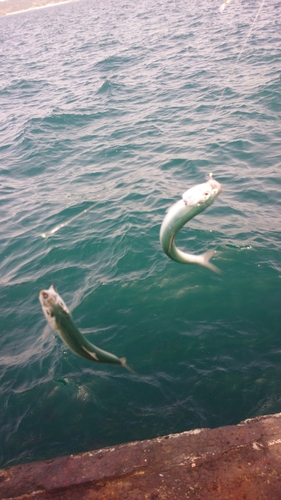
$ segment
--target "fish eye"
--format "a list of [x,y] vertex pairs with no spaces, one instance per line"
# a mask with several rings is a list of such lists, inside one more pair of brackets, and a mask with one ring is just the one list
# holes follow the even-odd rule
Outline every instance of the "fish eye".
[[48,294],[47,292],[43,292],[42,295],[44,299],[47,299],[49,295]]

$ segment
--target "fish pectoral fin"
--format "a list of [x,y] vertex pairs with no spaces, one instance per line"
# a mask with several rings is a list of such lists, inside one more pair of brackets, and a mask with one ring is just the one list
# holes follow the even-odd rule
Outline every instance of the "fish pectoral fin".
[[99,361],[99,360],[96,354],[92,352],[91,352],[83,346],[81,346],[84,351],[95,361]]
[[53,329],[51,327],[49,323],[47,323],[44,328],[42,332],[42,339],[45,340],[48,336],[49,338],[50,333],[52,333]]

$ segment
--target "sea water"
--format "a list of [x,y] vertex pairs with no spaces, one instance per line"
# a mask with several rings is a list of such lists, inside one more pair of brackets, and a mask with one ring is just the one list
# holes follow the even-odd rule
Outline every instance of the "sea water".
[[[222,15],[219,11],[221,1],[145,0],[83,0],[0,18],[0,197],[1,207],[0,230],[0,375],[1,467],[199,428],[235,424],[246,418],[281,411],[281,253],[280,215],[281,113],[280,71],[281,63],[281,3],[277,0],[265,1],[257,18],[260,2],[238,0],[227,5]],[[219,276],[202,267],[178,264],[166,257],[159,243],[159,229],[168,207],[180,198],[185,190],[205,181],[210,171],[224,189],[213,205],[190,222],[177,236],[177,246],[193,254],[216,248],[213,262],[224,272]],[[93,363],[74,355],[47,326],[38,299],[39,290],[49,287],[52,282],[71,310],[75,324],[92,343],[127,360],[137,376],[118,366]],[[41,237],[62,224],[66,224],[47,238]]]

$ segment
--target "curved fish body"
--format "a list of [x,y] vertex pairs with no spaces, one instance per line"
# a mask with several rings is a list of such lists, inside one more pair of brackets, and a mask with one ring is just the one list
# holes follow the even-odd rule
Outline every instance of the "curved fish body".
[[195,255],[184,252],[178,249],[175,244],[175,239],[177,234],[184,225],[191,219],[210,206],[221,192],[222,188],[221,184],[214,180],[210,173],[210,178],[207,182],[198,185],[188,190],[182,195],[182,199],[177,202],[169,208],[161,226],[160,233],[160,242],[165,253],[172,259],[180,263],[191,264],[198,264],[208,268],[215,272],[220,273],[221,271],[209,261],[214,253],[214,249],[200,255]]
[[73,322],[71,314],[64,301],[51,285],[49,289],[40,291],[39,298],[43,312],[51,328],[57,332],[64,343],[76,354],[88,360],[97,362],[121,365],[134,373],[127,365],[125,358],[119,358],[113,354],[99,348],[87,340],[81,333]]

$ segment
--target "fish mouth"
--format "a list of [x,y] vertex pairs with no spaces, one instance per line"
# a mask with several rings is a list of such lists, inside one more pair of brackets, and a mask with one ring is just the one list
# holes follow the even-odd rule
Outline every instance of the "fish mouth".
[[50,295],[49,290],[41,290],[39,294],[39,300],[42,307],[48,307],[53,302],[51,294]]
[[211,177],[208,181],[208,182],[212,189],[213,193],[213,195],[218,196],[222,191],[222,186],[219,182],[212,178]]
[[44,289],[39,292],[39,301],[41,305],[42,308],[44,309],[48,308],[53,310],[54,307],[64,311],[66,314],[70,314],[70,312],[63,300],[55,290],[53,284],[46,290]]
[[53,284],[51,284],[50,288],[47,290],[44,289],[39,292],[39,300],[42,306],[43,305],[50,299],[52,295],[52,292],[55,292]]

